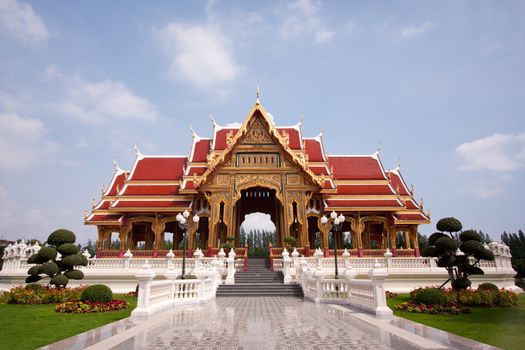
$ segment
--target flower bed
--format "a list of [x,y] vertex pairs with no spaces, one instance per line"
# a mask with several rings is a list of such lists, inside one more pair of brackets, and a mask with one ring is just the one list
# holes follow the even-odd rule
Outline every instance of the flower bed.
[[470,313],[469,306],[494,307],[505,307],[516,306],[518,302],[519,296],[515,293],[511,291],[503,289],[499,290],[486,290],[480,289],[476,290],[468,289],[458,292],[452,289],[444,289],[440,290],[446,298],[447,302],[433,305],[424,304],[415,302],[417,294],[423,290],[422,287],[411,292],[409,301],[398,304],[393,307],[396,309],[416,313],[441,314],[449,314]]
[[74,313],[78,314],[83,313],[98,313],[121,310],[128,308],[129,304],[127,301],[121,300],[114,300],[106,303],[98,302],[91,303],[88,301],[84,302],[78,301],[71,301],[57,304],[55,308],[56,312],[65,313]]
[[0,295],[0,304],[39,304],[60,303],[75,300],[79,300],[82,292],[85,288],[84,286],[73,288],[57,288],[46,286],[42,286],[41,288],[29,289],[31,288],[17,287],[11,289],[11,290]]

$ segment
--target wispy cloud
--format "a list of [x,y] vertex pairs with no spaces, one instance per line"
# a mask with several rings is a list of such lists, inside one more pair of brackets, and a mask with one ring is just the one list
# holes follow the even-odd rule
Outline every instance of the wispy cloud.
[[218,27],[211,26],[185,25],[177,23],[169,23],[161,32],[161,38],[165,44],[168,53],[172,59],[170,70],[170,74],[173,78],[188,81],[195,86],[207,88],[218,86],[231,81],[237,77],[240,68],[235,61],[231,48],[227,39]]
[[497,133],[484,138],[461,144],[456,149],[457,154],[461,157],[462,161],[459,169],[464,171],[489,170],[499,172],[509,172],[525,166],[525,133],[515,134],[503,134]]
[[417,25],[412,25],[401,29],[400,32],[401,37],[405,38],[406,39],[412,39],[420,36],[424,34],[427,30],[431,28],[431,23],[428,21],[426,21],[422,23]]
[[303,36],[311,37],[316,43],[325,43],[331,41],[335,34],[335,32],[327,28],[319,14],[319,9],[322,3],[309,0],[298,0],[288,5],[287,7],[284,21],[280,29],[281,36],[286,39],[291,39]]
[[50,33],[44,21],[34,12],[32,7],[29,4],[15,0],[0,0],[0,28],[4,28],[0,32],[1,32],[14,38],[23,44],[30,45],[37,45],[45,43],[50,38]]
[[4,170],[17,171],[29,168],[39,161],[42,161],[49,155],[57,149],[56,144],[46,138],[46,130],[43,122],[37,119],[27,118],[22,117],[15,113],[11,112],[0,113],[0,125],[3,125],[0,129],[0,169]]
[[103,123],[112,120],[121,120],[134,119],[147,121],[151,122],[156,120],[159,115],[156,108],[149,101],[134,94],[126,85],[119,81],[107,80],[100,82],[93,82],[76,80],[70,87],[65,100],[58,106],[58,110],[63,113],[85,122]]

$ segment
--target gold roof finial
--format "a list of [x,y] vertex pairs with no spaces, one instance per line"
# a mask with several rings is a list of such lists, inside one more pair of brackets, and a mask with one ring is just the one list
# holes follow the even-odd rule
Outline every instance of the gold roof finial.
[[256,105],[259,105],[260,103],[259,96],[260,98],[260,92],[259,85],[257,85],[256,90]]

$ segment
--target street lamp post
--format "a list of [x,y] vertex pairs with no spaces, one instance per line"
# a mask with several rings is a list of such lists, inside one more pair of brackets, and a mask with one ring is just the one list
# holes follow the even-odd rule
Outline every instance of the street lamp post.
[[[186,256],[187,242],[187,238],[188,220],[190,216],[190,213],[186,210],[181,214],[177,214],[176,219],[178,221],[180,229],[183,231],[183,259],[182,266],[181,279],[185,279],[185,272]],[[194,223],[198,223],[200,219],[198,215],[194,215],[192,219]],[[175,244],[175,240],[173,240],[174,242]]]
[[[341,229],[343,224],[345,220],[345,217],[341,214],[338,216],[336,212],[332,211],[330,215],[330,217],[332,220],[330,230],[333,234],[334,244],[334,248],[335,270],[335,279],[338,279],[338,270],[337,249],[337,235],[336,237],[337,232]],[[321,223],[324,225],[328,224],[329,219],[325,216],[324,215],[321,219]]]

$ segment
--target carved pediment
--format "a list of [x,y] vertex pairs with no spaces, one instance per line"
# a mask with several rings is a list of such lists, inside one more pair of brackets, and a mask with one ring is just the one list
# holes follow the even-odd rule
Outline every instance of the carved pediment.
[[246,145],[263,145],[261,144],[271,145],[275,144],[274,140],[270,135],[267,129],[262,122],[258,116],[249,128],[246,134],[241,143],[241,144]]

